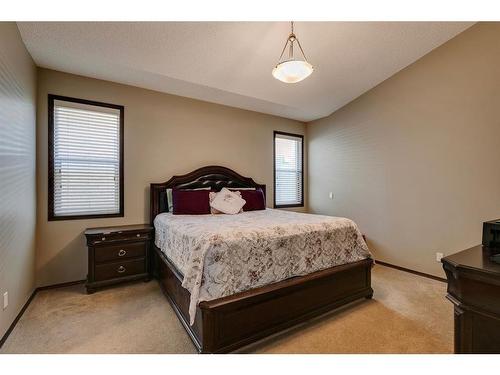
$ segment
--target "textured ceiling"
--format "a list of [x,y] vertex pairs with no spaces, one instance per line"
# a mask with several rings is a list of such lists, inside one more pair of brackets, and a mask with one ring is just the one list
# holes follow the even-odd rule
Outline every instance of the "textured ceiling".
[[273,79],[271,71],[278,58],[289,31],[289,24],[282,22],[142,22],[123,23],[101,22],[69,23],[19,22],[18,26],[26,46],[38,66],[136,86],[304,121],[320,118],[328,115],[472,25],[464,22],[296,22],[295,31],[315,71],[308,79],[296,84],[286,84]]

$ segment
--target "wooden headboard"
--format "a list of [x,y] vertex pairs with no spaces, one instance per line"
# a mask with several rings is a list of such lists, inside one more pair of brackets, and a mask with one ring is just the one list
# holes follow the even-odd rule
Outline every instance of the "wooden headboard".
[[193,171],[184,175],[174,176],[166,182],[160,183],[152,183],[150,186],[150,222],[152,224],[155,217],[162,212],[168,212],[168,208],[166,192],[166,188],[192,189],[205,187],[209,187],[217,192],[224,187],[233,188],[261,188],[265,197],[266,193],[266,185],[257,184],[252,178],[242,176],[234,171],[228,168],[220,166],[206,166]]

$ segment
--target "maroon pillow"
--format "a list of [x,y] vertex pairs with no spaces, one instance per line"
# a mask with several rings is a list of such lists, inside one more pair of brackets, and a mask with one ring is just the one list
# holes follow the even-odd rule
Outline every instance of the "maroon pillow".
[[209,197],[210,190],[193,190],[189,191],[176,189],[172,189],[173,212],[171,212],[175,215],[189,215],[210,214]]
[[245,205],[243,207],[243,211],[264,210],[265,208],[265,199],[263,191],[260,188],[255,190],[240,190],[242,198],[246,201]]

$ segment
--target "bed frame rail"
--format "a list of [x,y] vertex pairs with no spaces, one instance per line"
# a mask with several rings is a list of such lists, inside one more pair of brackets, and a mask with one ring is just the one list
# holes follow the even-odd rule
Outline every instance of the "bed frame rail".
[[272,334],[306,321],[314,317],[358,299],[372,297],[371,276],[372,260],[368,259],[319,271],[305,276],[297,277],[211,301],[201,302],[198,307],[194,326],[190,326],[188,313],[190,293],[181,286],[182,277],[160,250],[155,247],[155,253],[159,279],[162,290],[200,353],[226,353],[252,343]]

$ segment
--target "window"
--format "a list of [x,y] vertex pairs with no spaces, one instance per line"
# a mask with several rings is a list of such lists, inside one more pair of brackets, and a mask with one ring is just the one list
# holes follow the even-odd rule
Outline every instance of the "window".
[[115,105],[65,97],[49,95],[48,100],[49,131],[48,220],[57,220],[123,216],[123,133],[124,107]]
[[300,207],[304,205],[303,194],[303,136],[275,131],[274,134],[274,207],[278,208],[285,207]]

